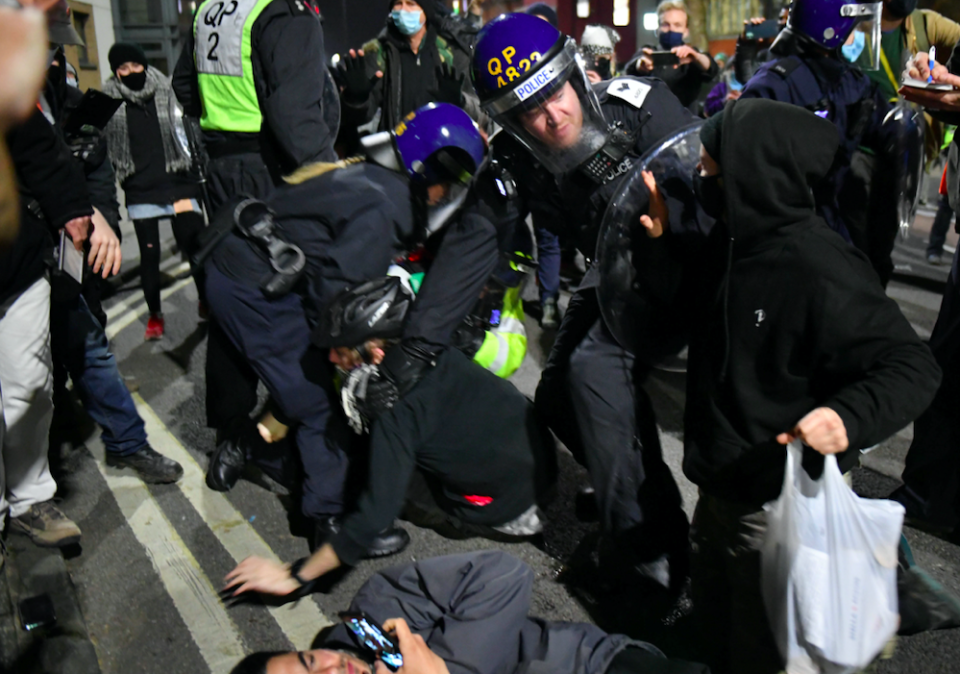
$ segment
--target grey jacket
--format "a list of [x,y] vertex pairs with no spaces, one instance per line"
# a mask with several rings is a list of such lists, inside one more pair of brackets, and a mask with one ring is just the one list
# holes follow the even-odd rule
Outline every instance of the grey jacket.
[[[635,641],[623,635],[610,635],[593,625],[582,623],[550,622],[527,616],[530,606],[534,575],[527,565],[502,551],[486,550],[429,559],[385,570],[375,575],[362,586],[351,604],[351,611],[362,610],[380,623],[390,618],[403,616],[413,632],[420,634],[432,651],[445,660],[451,674],[604,674],[618,653],[629,646],[640,648],[662,657],[661,652],[650,644]],[[332,630],[324,646],[355,645],[347,629],[341,623]]]

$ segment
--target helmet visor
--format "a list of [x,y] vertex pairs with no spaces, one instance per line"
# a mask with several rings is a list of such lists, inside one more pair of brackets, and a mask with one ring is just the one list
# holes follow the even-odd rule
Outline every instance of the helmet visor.
[[[881,47],[881,25],[880,21],[882,10],[882,2],[875,2],[871,3],[856,3],[846,4],[841,7],[841,16],[859,19],[853,30],[863,32],[865,44],[863,52],[867,59],[859,61],[863,68],[870,70],[876,70],[880,69]],[[891,68],[898,72],[901,64],[890,64]]]
[[551,173],[560,174],[575,169],[603,147],[608,135],[608,126],[602,115],[598,100],[586,75],[582,59],[573,41],[569,39],[562,49],[522,84],[486,105],[487,110],[506,131],[518,139]]

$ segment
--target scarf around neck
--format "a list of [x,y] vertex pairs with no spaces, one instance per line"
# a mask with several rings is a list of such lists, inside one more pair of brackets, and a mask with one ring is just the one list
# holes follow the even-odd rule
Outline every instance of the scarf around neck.
[[104,85],[104,92],[114,98],[121,98],[124,102],[111,119],[106,128],[109,156],[116,172],[117,178],[121,184],[136,171],[131,151],[126,109],[129,104],[144,106],[154,99],[163,145],[165,168],[167,173],[185,172],[191,168],[191,160],[186,144],[186,135],[181,111],[173,94],[169,79],[153,67],[147,67],[145,85],[141,90],[135,91],[126,86],[114,74]]

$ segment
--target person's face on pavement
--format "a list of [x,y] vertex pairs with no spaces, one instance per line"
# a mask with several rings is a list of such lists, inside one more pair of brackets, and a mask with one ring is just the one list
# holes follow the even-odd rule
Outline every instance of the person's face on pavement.
[[520,120],[525,130],[546,146],[556,150],[571,148],[579,139],[583,124],[583,114],[578,95],[569,81],[549,99],[535,108],[520,115]]
[[341,652],[322,649],[294,652],[276,656],[270,659],[266,668],[268,674],[373,674],[370,666],[354,656]]

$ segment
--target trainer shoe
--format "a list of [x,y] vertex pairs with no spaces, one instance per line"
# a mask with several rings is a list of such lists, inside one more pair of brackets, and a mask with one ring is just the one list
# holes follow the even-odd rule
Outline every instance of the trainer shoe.
[[119,455],[111,453],[107,453],[106,462],[108,466],[118,468],[130,468],[134,470],[140,479],[147,483],[159,484],[176,482],[183,476],[183,469],[179,463],[160,454],[147,444],[141,450],[129,455]]
[[160,340],[164,334],[165,322],[162,314],[151,314],[148,321],[144,337],[145,341],[151,341]]
[[32,505],[26,512],[19,516],[10,520],[11,530],[29,536],[36,545],[43,547],[65,547],[80,542],[81,532],[78,526],[49,501]]
[[939,266],[943,264],[942,256],[941,254],[931,253],[926,256],[928,264],[935,266]]

